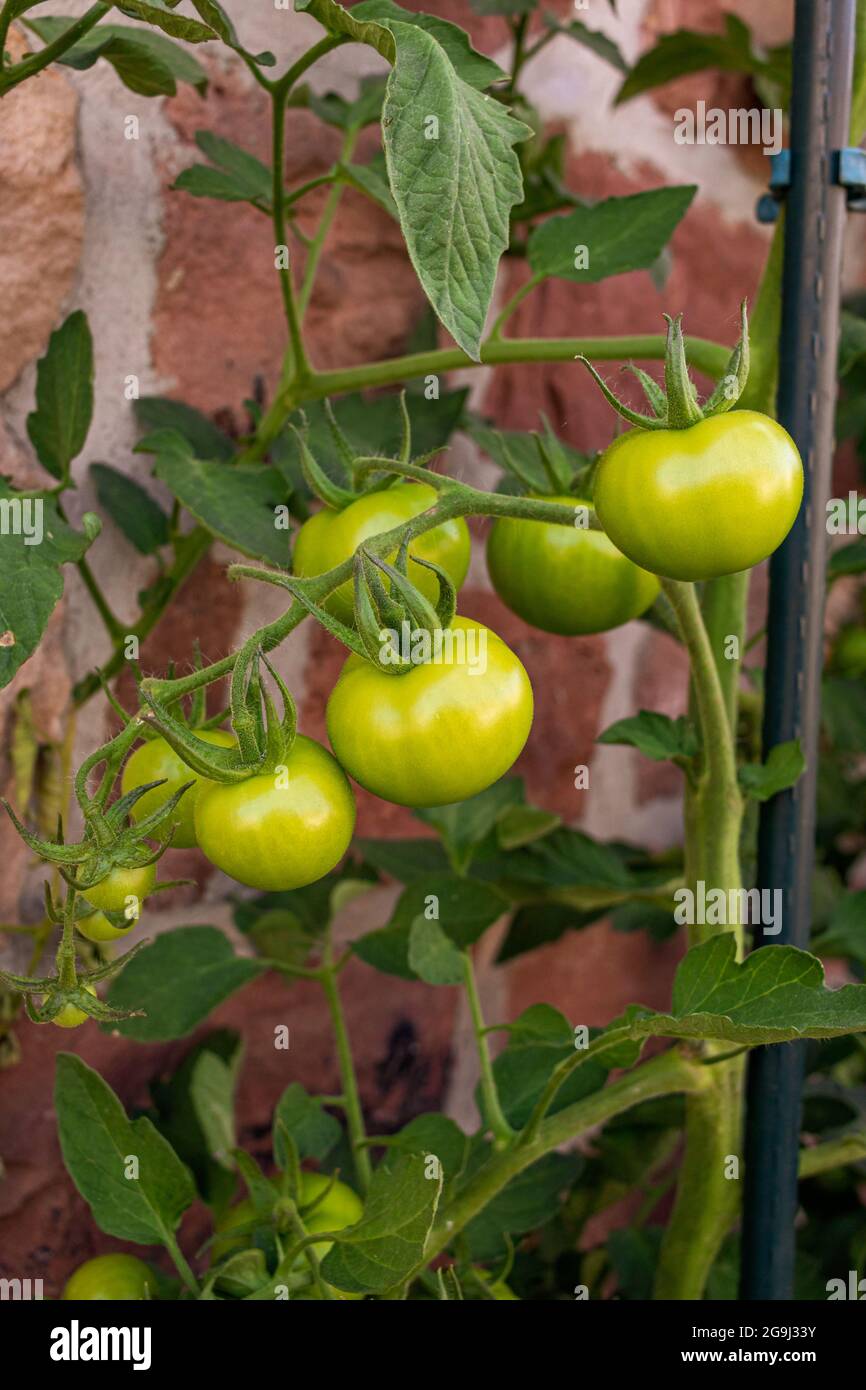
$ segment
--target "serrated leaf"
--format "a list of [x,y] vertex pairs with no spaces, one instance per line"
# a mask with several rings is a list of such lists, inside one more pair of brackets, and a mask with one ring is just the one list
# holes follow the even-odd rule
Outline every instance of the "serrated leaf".
[[443,1198],[459,1178],[467,1161],[471,1141],[455,1122],[442,1114],[432,1113],[418,1116],[392,1137],[390,1147],[399,1151],[427,1155],[432,1154],[439,1160],[443,1175]]
[[46,353],[37,365],[36,410],[27,416],[27,433],[42,465],[57,479],[64,477],[72,460],[79,454],[85,443],[93,411],[93,351],[90,330],[85,314],[77,309],[51,335]]
[[219,1004],[258,975],[264,967],[259,961],[238,957],[222,932],[211,926],[186,926],[163,933],[144,951],[137,956],[112,983],[108,999],[114,1008],[145,1008],[148,1016],[128,1019],[107,1026],[108,1031],[116,1031],[140,1041],[165,1041],[187,1036]]
[[524,197],[520,167],[513,146],[528,136],[528,128],[510,116],[500,102],[482,95],[458,76],[447,55],[431,35],[415,26],[392,24],[397,59],[389,81],[383,115],[383,133],[389,179],[411,261],[430,302],[444,326],[469,357],[477,361],[500,258],[509,244],[509,212]]
[[[54,61],[79,70],[90,68],[101,57],[110,63],[126,86],[142,95],[175,95],[177,80],[187,83],[203,94],[207,91],[208,79],[205,70],[194,56],[159,32],[103,23],[91,30]],[[47,44],[58,38],[75,20],[71,17],[46,17],[24,21]]]
[[275,1108],[273,1120],[273,1146],[275,1163],[283,1171],[286,1167],[287,1160],[284,1130],[292,1137],[300,1158],[312,1158],[322,1163],[340,1139],[342,1131],[339,1122],[323,1108],[320,1102],[309,1095],[300,1083],[292,1083],[284,1091]]
[[310,108],[322,121],[343,131],[358,130],[379,120],[385,91],[386,79],[378,76],[361,79],[359,94],[355,99],[350,101],[337,92],[329,92],[321,96],[311,92],[308,99]]
[[200,43],[215,39],[217,35],[212,28],[195,20],[158,7],[143,0],[114,0],[115,7],[128,16],[154,26],[171,36],[192,43]]
[[350,164],[342,164],[338,166],[341,181],[375,202],[393,217],[398,219],[398,211],[389,187],[383,160],[380,169],[378,159],[366,165]]
[[607,745],[622,744],[634,746],[647,757],[657,761],[670,760],[679,761],[691,758],[697,753],[699,745],[695,730],[686,718],[680,717],[675,720],[661,713],[641,710],[638,715],[617,721],[597,738],[598,743]]
[[422,1260],[438,1205],[443,1176],[422,1155],[400,1155],[390,1164],[381,1166],[374,1172],[361,1222],[336,1236],[333,1247],[322,1262],[322,1275],[327,1282],[346,1292],[380,1293],[400,1285]]
[[[500,1102],[507,1120],[516,1128],[524,1127],[552,1073],[559,1064],[575,1056],[575,1035],[567,1019],[551,1005],[533,1005],[510,1026],[508,1044],[494,1060],[494,1071]],[[612,1064],[588,1057],[563,1084],[550,1107],[550,1114],[590,1094],[603,1085]]]
[[424,982],[431,985],[460,985],[464,978],[463,961],[459,951],[444,932],[438,922],[419,915],[413,922],[409,930],[408,959],[409,968]]
[[596,54],[622,73],[628,73],[629,67],[616,43],[607,35],[600,31],[590,29],[586,24],[579,20],[573,20],[564,25],[554,14],[544,14],[544,25],[558,33],[571,38]]
[[[89,1204],[96,1224],[109,1235],[141,1244],[167,1243],[196,1195],[192,1175],[146,1116],[130,1122],[119,1100],[107,1083],[78,1057],[63,1052],[57,1056],[54,1101],[64,1162],[75,1186]],[[136,1179],[129,1178],[126,1165],[130,1154],[139,1161]]]
[[472,1259],[487,1261],[499,1258],[507,1252],[506,1235],[520,1235],[543,1225],[556,1215],[559,1195],[577,1180],[586,1162],[581,1156],[551,1153],[524,1170],[493,1198],[479,1215],[467,1224],[463,1233]]
[[159,396],[141,396],[134,404],[137,422],[146,431],[174,430],[188,441],[193,453],[200,459],[229,461],[235,452],[232,440],[226,435],[205,415],[182,402]]
[[805,760],[799,740],[795,739],[775,746],[771,750],[765,763],[743,765],[739,770],[739,782],[749,796],[765,802],[782,790],[794,785],[805,769]]
[[150,494],[133,479],[108,465],[92,464],[90,471],[100,505],[140,553],[146,555],[154,553],[169,540],[168,518]]
[[368,964],[381,971],[408,979],[417,978],[409,960],[409,949],[412,926],[416,918],[429,913],[434,900],[440,929],[459,948],[464,949],[473,944],[506,908],[505,900],[488,884],[446,873],[427,876],[407,884],[387,925],[360,938],[353,943],[353,951]]
[[220,462],[203,461],[194,457],[185,441],[173,431],[159,431],[140,442],[136,449],[157,454],[153,472],[195,517],[216,536],[245,555],[285,567],[288,561],[287,531],[276,528],[276,507],[285,504],[287,495],[285,480],[277,470],[259,465],[229,466]]
[[[627,196],[609,198],[592,206],[581,207],[562,215],[550,217],[530,233],[527,256],[535,276],[556,277],[579,283],[595,283],[611,276],[650,267],[660,254],[694,197],[696,186],[673,186]],[[576,249],[587,248],[587,264],[584,268]]]
[[790,946],[770,945],[752,952],[742,964],[737,963],[734,934],[727,930],[700,945],[691,948],[676,972],[671,1014],[655,1013],[634,1005],[623,1015],[632,1037],[664,1036],[715,1039],[754,1046],[805,1038],[827,1038],[866,1030],[866,985],[848,985],[836,990],[825,989],[822,963],[812,954]]
[[6,686],[37,647],[53,610],[63,593],[64,583],[60,566],[78,561],[85,553],[90,542],[85,535],[75,531],[58,515],[55,498],[30,494],[23,496],[15,492],[4,478],[0,478],[0,513],[3,519],[0,535],[0,687]]
[[[472,418],[466,427],[466,431],[481,450],[506,472],[527,480],[531,490],[543,493],[550,491],[549,480],[539,455],[537,434],[530,432],[499,430],[481,421]],[[574,475],[586,468],[590,461],[588,457],[559,439],[558,444]]]
[[789,58],[787,51],[781,48],[773,49],[766,57],[754,49],[749,29],[737,16],[725,15],[726,32],[722,35],[682,29],[662,36],[653,48],[643,54],[631,71],[617,94],[616,104],[620,104],[640,94],[681,76],[709,69],[744,73],[753,76],[765,75],[784,86],[787,82]]
[[484,841],[508,809],[522,804],[524,800],[524,789],[521,778],[507,776],[484,791],[462,802],[431,808],[417,809],[416,818],[436,829],[456,872],[463,873],[471,862],[474,852]]

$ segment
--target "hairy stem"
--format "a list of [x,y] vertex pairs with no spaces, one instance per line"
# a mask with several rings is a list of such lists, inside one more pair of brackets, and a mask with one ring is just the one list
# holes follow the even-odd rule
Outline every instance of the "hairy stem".
[[331,944],[329,939],[326,948],[326,957],[320,978],[328,1005],[335,1037],[347,1123],[357,1178],[363,1194],[367,1192],[372,1173],[354,1062],[338,985],[333,965]]
[[515,1134],[502,1111],[490,1055],[486,1030],[470,951],[464,949],[461,953],[463,962],[464,984],[469,1005],[479,1062],[481,1095],[483,1100],[484,1118],[494,1137],[494,1147],[501,1149],[508,1145]]
[[77,41],[98,24],[111,8],[110,4],[97,3],[90,7],[81,18],[72,24],[64,32],[38,52],[23,59],[18,63],[0,71],[0,94],[11,89],[44,69],[74,45]]

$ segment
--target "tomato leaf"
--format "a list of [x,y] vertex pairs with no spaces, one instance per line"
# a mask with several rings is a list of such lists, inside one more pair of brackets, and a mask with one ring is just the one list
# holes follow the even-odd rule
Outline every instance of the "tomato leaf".
[[[204,95],[207,90],[208,80],[205,70],[193,55],[164,35],[149,29],[138,29],[127,26],[101,24],[87,33],[54,61],[79,70],[89,69],[101,57],[113,66],[119,78],[131,90],[143,96],[175,95],[178,81],[187,83]],[[75,21],[70,17],[47,17],[24,21],[46,44],[54,41]]]
[[192,43],[206,42],[217,38],[217,33],[212,28],[195,20],[148,3],[144,0],[114,0],[115,7],[128,16],[154,26],[171,36]]
[[37,365],[36,410],[27,416],[27,433],[42,465],[57,479],[66,478],[71,461],[79,454],[85,443],[93,412],[93,351],[90,330],[85,314],[77,309],[51,335],[46,353]]
[[342,182],[363,194],[382,208],[394,218],[398,219],[398,210],[390,190],[385,172],[384,159],[376,157],[368,165],[350,164],[342,164],[338,166],[339,176]]
[[[210,1034],[186,1055],[178,1068],[168,1080],[157,1080],[150,1085],[154,1108],[150,1115],[155,1126],[194,1175],[198,1191],[204,1201],[215,1207],[227,1206],[235,1191],[236,1179],[233,1168],[226,1167],[221,1157],[217,1160],[202,1121],[202,1112],[210,1113],[213,1104],[224,1116],[233,1111],[233,1095],[243,1053],[241,1039],[231,1030],[218,1030]],[[205,1054],[218,1061],[222,1068],[219,1085],[208,1084],[216,1080],[216,1073],[206,1066],[203,1080],[198,1066]],[[211,1138],[215,1131],[222,1134],[221,1149],[230,1130],[227,1122],[225,1128],[208,1125]]]
[[646,756],[657,761],[670,760],[680,763],[686,762],[696,754],[699,746],[695,729],[684,716],[674,720],[663,714],[651,711],[641,710],[638,715],[617,721],[601,734],[596,741],[601,744],[623,744],[635,747]]
[[[555,1069],[562,1061],[575,1056],[575,1035],[569,1022],[558,1010],[547,1004],[531,1005],[509,1028],[509,1042],[494,1060],[494,1071],[500,1102],[507,1120],[517,1129],[526,1124],[536,1103]],[[598,1089],[604,1082],[612,1063],[607,1064],[588,1056],[585,1064],[577,1068],[559,1090],[548,1113],[552,1113]]]
[[309,1095],[302,1085],[296,1082],[289,1085],[278,1101],[273,1118],[273,1150],[276,1164],[283,1171],[287,1165],[285,1134],[290,1135],[295,1144],[300,1158],[312,1158],[319,1162],[324,1161],[341,1137],[342,1131],[339,1122],[323,1108],[320,1102]]
[[238,957],[221,931],[209,926],[187,926],[163,933],[145,950],[135,957],[112,984],[109,999],[113,1006],[121,1008],[145,1008],[148,1016],[128,1019],[105,1026],[142,1042],[165,1041],[187,1036],[219,1004],[258,975],[266,967],[260,961]]
[[288,531],[276,527],[276,508],[287,501],[286,482],[277,470],[259,465],[229,467],[221,462],[204,461],[194,457],[188,442],[173,430],[163,430],[147,436],[136,446],[136,452],[153,452],[156,456],[154,475],[165,483],[182,504],[212,533],[247,556],[285,567],[288,562]]
[[426,1155],[433,1154],[440,1162],[443,1178],[443,1198],[460,1176],[469,1156],[471,1141],[455,1122],[441,1114],[431,1113],[418,1116],[407,1124],[399,1133],[391,1138],[389,1147],[402,1152]]
[[229,1058],[225,1060],[214,1051],[204,1050],[197,1058],[192,1071],[189,1091],[190,1101],[203,1136],[208,1156],[220,1165],[234,1171],[231,1155],[237,1143],[234,1112],[236,1088],[243,1056],[242,1048],[238,1047]]
[[502,1189],[464,1229],[463,1235],[472,1259],[488,1261],[503,1257],[508,1251],[507,1235],[519,1235],[550,1222],[557,1210],[561,1194],[573,1185],[585,1167],[586,1161],[582,1156],[551,1153],[527,1168]]
[[833,912],[825,930],[813,938],[811,945],[814,952],[823,957],[839,957],[866,963],[866,891],[846,894]]
[[173,430],[186,439],[196,457],[211,460],[229,461],[234,455],[234,443],[209,418],[185,403],[164,397],[152,396],[141,396],[134,404],[137,423],[147,432],[156,432],[162,430]]
[[671,1014],[661,1014],[632,1005],[616,1026],[625,1025],[633,1038],[656,1036],[714,1039],[753,1046],[805,1038],[829,1038],[855,1032],[866,1032],[866,985],[850,985],[834,990],[825,989],[822,964],[814,955],[790,946],[770,945],[754,950],[741,965],[736,961],[734,933],[726,931],[689,950],[676,973]]
[[72,529],[58,514],[53,497],[17,493],[0,477],[0,667],[0,688],[8,684],[18,670],[37,648],[52,612],[63,593],[64,583],[60,566],[77,562],[85,553],[91,541],[87,536]]
[[309,107],[322,121],[343,131],[358,130],[380,119],[386,84],[386,80],[377,75],[361,79],[359,95],[353,102],[336,92],[329,92],[320,96],[310,91],[308,99]]
[[269,209],[271,205],[272,185],[270,170],[258,159],[232,142],[205,130],[198,130],[195,136],[196,144],[211,162],[208,166],[195,164],[182,171],[173,184],[173,188],[186,191],[194,196],[210,197],[227,201],[248,201],[258,207]]
[[[57,1056],[54,1098],[60,1141],[66,1167],[79,1192],[89,1204],[96,1224],[109,1235],[141,1244],[167,1243],[196,1195],[192,1175],[147,1117],[129,1121],[119,1100],[107,1083],[78,1057],[63,1052]],[[131,1180],[127,1167],[131,1155],[137,1160],[136,1180]]]
[[443,934],[457,947],[464,949],[478,940],[485,930],[507,910],[507,904],[496,890],[486,884],[447,873],[429,875],[408,884],[401,895],[386,926],[365,935],[353,943],[353,951],[368,964],[381,971],[408,979],[418,978],[408,958],[413,923],[420,916],[437,922]]
[[850,543],[832,551],[829,560],[827,574],[829,583],[845,575],[860,574],[866,572],[866,536],[858,536],[858,538]]
[[409,968],[424,982],[431,985],[460,985],[464,979],[463,963],[460,951],[456,948],[437,921],[426,919],[422,914],[413,920],[409,932],[408,955]]
[[523,803],[524,791],[522,779],[507,776],[479,794],[462,802],[414,811],[415,817],[437,830],[454,869],[459,875],[465,872],[475,853],[508,810]]
[[616,43],[603,32],[591,29],[581,21],[576,19],[564,24],[553,14],[544,14],[544,22],[546,27],[559,34],[569,37],[589,49],[621,72],[628,73],[629,67]]
[[568,213],[551,217],[537,226],[530,235],[527,255],[532,270],[537,277],[556,277],[579,283],[592,283],[633,270],[649,268],[657,259],[694,197],[696,186],[673,186],[622,197],[611,197],[593,205],[581,206]]
[[758,78],[765,77],[780,88],[780,98],[784,99],[790,80],[790,49],[786,46],[772,49],[765,55],[754,47],[750,30],[737,16],[725,15],[725,34],[715,34],[682,29],[662,36],[654,47],[642,55],[625,80],[616,96],[616,105],[681,76],[709,69],[744,73]]
[[169,538],[168,519],[160,506],[140,484],[120,471],[104,464],[92,464],[89,470],[100,504],[131,543],[142,555],[154,554]]
[[442,845],[437,839],[424,839],[389,840],[357,839],[353,843],[365,862],[404,884],[430,873],[448,872],[449,862]]
[[794,785],[802,774],[806,765],[799,738],[774,746],[765,763],[743,765],[739,770],[739,782],[748,795],[760,801],[767,801],[781,791]]
[[374,1172],[361,1221],[335,1236],[334,1244],[322,1263],[322,1275],[327,1282],[346,1292],[380,1293],[400,1285],[421,1261],[437,1209],[442,1186],[442,1174],[421,1155],[406,1154],[382,1165]]

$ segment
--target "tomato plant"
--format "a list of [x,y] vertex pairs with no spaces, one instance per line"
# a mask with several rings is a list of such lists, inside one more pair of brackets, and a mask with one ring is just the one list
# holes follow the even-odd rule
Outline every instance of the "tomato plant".
[[[535,291],[661,269],[697,187],[677,184],[591,202],[569,183],[565,136],[549,134],[521,84],[525,64],[555,39],[582,44],[621,74],[628,66],[607,32],[535,14],[532,0],[483,0],[512,42],[507,72],[452,22],[383,0],[298,2],[319,38],[288,65],[248,48],[216,0],[125,5],[119,32],[98,4],[74,21],[31,14],[39,5],[0,0],[0,98],[57,61],[78,71],[106,63],[139,98],[208,86],[196,45],[218,51],[269,108],[270,164],[209,130],[195,135],[203,159],[180,171],[171,195],[237,203],[267,222],[267,263],[286,320],[284,358],[250,384],[244,420],[128,389],[140,435],[128,469],[90,465],[99,514],[68,506],[94,412],[94,346],[86,314],[75,308],[53,333],[37,365],[34,408],[14,428],[48,478],[29,491],[2,480],[0,683],[17,678],[12,736],[13,826],[44,871],[43,904],[8,934],[20,954],[0,972],[0,1044],[20,1017],[69,1029],[97,1021],[120,1047],[195,1038],[170,1076],[155,1053],[150,1102],[131,1117],[103,1078],[72,1052],[57,1057],[55,1102],[63,1161],[100,1229],[163,1252],[178,1276],[169,1282],[131,1255],[101,1255],[71,1274],[63,1298],[170,1298],[186,1300],[480,1300],[729,1297],[737,1267],[744,1060],[749,1049],[809,1041],[812,1086],[800,1159],[804,1210],[818,1214],[839,1197],[833,1255],[856,1264],[866,1246],[857,1168],[866,1158],[859,1093],[864,1083],[863,907],[845,810],[820,808],[823,898],[816,911],[821,951],[853,963],[852,981],[828,991],[816,957],[790,946],[751,946],[756,804],[795,786],[805,764],[798,740],[761,751],[765,690],[746,653],[749,571],[776,551],[800,514],[804,471],[795,443],[773,417],[783,230],[776,232],[750,327],[744,302],[736,344],[684,338],[680,315],[660,333],[555,338],[507,336],[517,309]],[[559,775],[580,794],[599,769],[536,718],[528,668],[545,682],[546,712],[585,703],[581,649],[569,667],[546,666],[544,637],[606,632],[639,617],[666,631],[689,673],[681,714],[621,710],[633,672],[608,642],[619,715],[598,742],[621,747],[620,770],[641,756],[669,764],[683,779],[683,843],[643,850],[625,820],[606,841],[589,833],[585,801],[564,814],[530,800],[514,767],[532,736],[531,778]],[[605,919],[656,941],[688,928],[669,1003],[625,1006],[603,1027],[538,1001],[509,1018],[504,986],[490,1021],[477,975]],[[309,332],[309,314],[346,187],[395,221],[430,314],[402,356],[362,362],[355,345]],[[398,1020],[383,1058],[357,1069],[341,983],[350,965],[423,989],[461,990],[454,1059],[477,1079],[474,1119],[435,1113],[410,1020]],[[305,996],[320,990],[334,1041],[302,1059],[318,1083],[307,1091],[290,1023],[274,1023],[274,1050],[288,1054],[269,1137],[235,1102],[246,1078],[241,1037],[202,1029],[213,1008],[268,971]],[[592,385],[575,364],[567,418],[558,383],[544,383],[558,417],[541,432],[498,430],[476,417],[445,374],[573,362],[581,358],[629,430],[608,419],[592,461],[565,440]],[[62,593],[65,569],[77,575],[106,645],[73,688],[65,733],[40,740],[26,669]],[[237,553],[228,577],[272,602],[234,651],[228,604],[215,660],[192,647],[157,658],[183,628],[159,625],[217,544]],[[788,92],[787,56],[753,43],[739,19],[721,36],[676,36],[624,75],[621,102],[713,57],[767,91]],[[826,765],[851,803],[863,777],[847,711],[863,666],[861,627],[848,624],[831,650]],[[171,902],[182,922],[147,939],[179,847],[233,879],[219,927],[206,924],[210,903]],[[490,519],[486,568],[496,596],[535,630],[510,647],[492,627],[456,613],[470,567],[473,519]],[[341,133],[328,170],[294,184],[285,137],[298,108]],[[305,75],[334,49],[364,44],[389,68],[348,99]],[[134,607],[99,546],[104,514],[148,570]],[[649,414],[618,400],[593,364],[628,361],[648,398]],[[386,806],[364,805],[386,835],[356,837],[352,779]],[[345,905],[376,887],[387,920],[336,921]],[[847,324],[846,380],[857,383],[866,338]],[[467,440],[506,472],[493,489],[473,485],[482,469]],[[214,1235],[200,1247],[180,1221],[206,1209]],[[296,703],[287,685],[315,666],[318,696]],[[394,1071],[406,1093],[397,1108],[370,1098]],[[607,1231],[610,1206],[634,1196],[631,1225]],[[412,808],[424,832],[401,838],[398,807]],[[21,524],[38,502],[43,531],[36,545]],[[287,646],[302,624],[322,628],[321,641]],[[28,51],[7,44],[13,19],[27,25]],[[378,1022],[392,1007],[371,989],[367,1012]],[[864,572],[859,550],[832,577]],[[630,358],[660,364],[665,389]],[[499,277],[502,256],[526,265]],[[336,672],[331,638],[348,653]]]

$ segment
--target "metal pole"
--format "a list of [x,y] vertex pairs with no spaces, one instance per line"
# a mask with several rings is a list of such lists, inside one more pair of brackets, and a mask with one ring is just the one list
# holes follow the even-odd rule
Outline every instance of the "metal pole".
[[[791,185],[787,196],[778,405],[779,418],[798,444],[807,471],[804,504],[792,532],[771,561],[765,709],[763,739],[765,754],[775,745],[799,737],[808,768],[796,786],[762,805],[759,832],[758,887],[782,890],[782,931],[766,937],[758,927],[755,945],[788,944],[809,947],[826,551],[826,501],[830,496],[842,249],[846,210],[846,190],[834,182],[834,153],[847,145],[854,46],[855,0],[796,0],[791,113]],[[760,1047],[751,1053],[748,1073],[741,1297],[748,1300],[792,1298],[799,1137],[805,1044]]]

